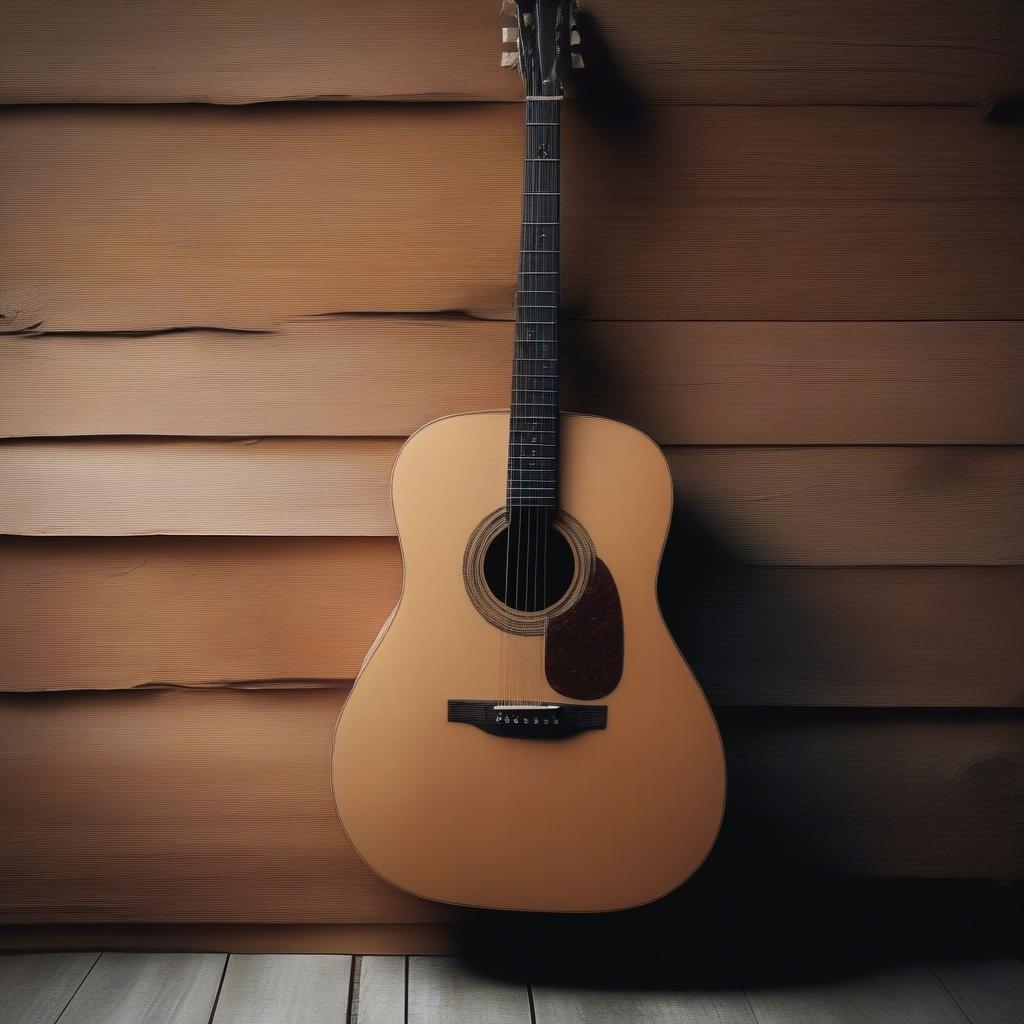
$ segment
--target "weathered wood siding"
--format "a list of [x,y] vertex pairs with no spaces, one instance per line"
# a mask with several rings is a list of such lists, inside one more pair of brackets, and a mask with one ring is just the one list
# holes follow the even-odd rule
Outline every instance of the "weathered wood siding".
[[[245,692],[218,690],[1,696],[0,806],[5,827],[18,829],[0,845],[0,870],[6,882],[0,923],[76,922],[427,923],[451,919],[451,910],[402,894],[377,878],[361,861],[336,821],[328,767],[334,726],[348,690]],[[758,864],[795,864],[817,871],[897,876],[1014,878],[1024,852],[1024,804],[1016,771],[1018,728],[998,714],[900,716],[778,711],[726,711],[721,716],[730,769],[730,801],[719,854],[744,858],[751,832],[758,834]]]
[[[2,100],[9,102],[243,102],[304,99],[517,99],[517,79],[498,68],[499,38],[494,5],[473,0],[450,0],[426,6],[418,0],[302,0],[286,5],[219,0],[189,7],[178,0],[158,0],[127,10],[116,0],[88,0],[73,5],[56,0],[8,0],[4,14]],[[895,4],[870,0],[738,0],[725,13],[717,0],[679,4],[664,0],[590,0],[584,7],[595,15],[619,61],[659,100],[694,103],[978,103],[1000,87],[1019,85],[1024,55],[1024,17],[1018,5],[994,0],[900,0]]]
[[[394,0],[119,4],[13,1],[0,14],[0,534],[0,690],[0,719],[1,921],[136,927],[172,921],[308,929],[252,942],[435,948],[448,912],[389,889],[363,866],[334,819],[327,778],[331,728],[352,677],[399,589],[401,568],[386,484],[401,439],[438,414],[507,404],[522,132],[518,77],[498,69],[498,2]],[[565,272],[571,327],[564,391],[572,408],[631,421],[666,447],[680,508],[660,584],[667,620],[721,715],[732,773],[723,849],[740,857],[752,829],[771,834],[773,863],[861,874],[1019,878],[1024,872],[1024,288],[1024,128],[1016,95],[1024,88],[1024,7],[996,2],[588,2],[608,46],[565,116]],[[612,67],[632,82],[643,117],[616,132],[587,101]]]

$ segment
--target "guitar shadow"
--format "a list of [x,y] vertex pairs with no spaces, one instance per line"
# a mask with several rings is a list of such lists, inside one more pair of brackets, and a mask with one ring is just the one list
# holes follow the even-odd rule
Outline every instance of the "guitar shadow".
[[1014,956],[1015,924],[1024,908],[1022,894],[987,882],[837,878],[768,874],[756,865],[740,868],[714,856],[684,888],[649,907],[603,915],[553,915],[471,912],[457,928],[461,959],[477,973],[518,983],[612,990],[746,989],[833,981],[899,965]]

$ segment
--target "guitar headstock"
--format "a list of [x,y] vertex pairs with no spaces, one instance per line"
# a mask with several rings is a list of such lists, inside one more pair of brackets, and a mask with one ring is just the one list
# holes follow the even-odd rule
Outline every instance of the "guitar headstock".
[[579,51],[580,37],[576,25],[577,0],[504,0],[502,11],[502,67],[518,67],[522,76],[527,96],[559,97],[563,95],[568,67],[581,68],[584,62]]

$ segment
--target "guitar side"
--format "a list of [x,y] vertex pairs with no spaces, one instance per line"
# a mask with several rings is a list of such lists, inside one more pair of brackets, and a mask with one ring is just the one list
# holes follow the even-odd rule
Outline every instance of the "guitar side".
[[[393,472],[392,496],[403,554],[404,581],[401,599],[366,660],[336,728],[332,781],[339,815],[353,846],[374,870],[400,888],[431,899],[475,907],[556,912],[610,911],[649,902],[680,885],[703,862],[718,832],[725,798],[725,771],[720,738],[707,702],[665,627],[656,598],[657,573],[672,506],[671,478],[661,450],[647,436],[618,422],[566,413],[562,418],[560,508],[581,525],[617,588],[622,620],[622,672],[617,686],[597,703],[607,709],[607,726],[562,739],[535,739],[493,734],[446,716],[448,700],[566,702],[545,679],[544,636],[510,635],[486,621],[467,589],[465,555],[475,530],[505,502],[509,417],[507,411],[447,417],[419,430],[403,448]],[[585,657],[588,637],[581,635],[578,647]]]

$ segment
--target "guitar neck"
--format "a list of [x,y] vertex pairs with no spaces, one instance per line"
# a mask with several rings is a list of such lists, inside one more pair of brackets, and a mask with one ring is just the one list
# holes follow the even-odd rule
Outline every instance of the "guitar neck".
[[507,508],[556,508],[558,491],[560,235],[560,100],[549,98],[526,99],[525,159],[521,238],[511,404]]

